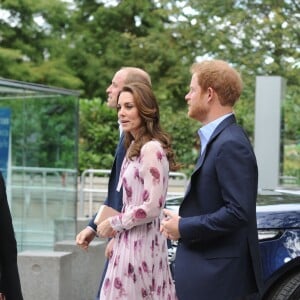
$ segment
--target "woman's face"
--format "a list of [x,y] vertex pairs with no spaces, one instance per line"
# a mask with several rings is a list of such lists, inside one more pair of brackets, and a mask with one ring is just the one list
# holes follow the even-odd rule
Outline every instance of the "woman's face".
[[142,120],[140,116],[137,108],[134,101],[133,95],[129,92],[126,91],[121,93],[119,97],[117,106],[119,123],[120,123],[124,132],[129,132],[131,133],[133,137],[135,137],[142,124]]

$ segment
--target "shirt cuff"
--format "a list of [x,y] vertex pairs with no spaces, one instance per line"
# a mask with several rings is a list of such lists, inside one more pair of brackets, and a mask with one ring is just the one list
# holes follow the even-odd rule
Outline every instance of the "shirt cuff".
[[89,229],[92,231],[96,234],[97,234],[97,232],[93,227],[89,226],[85,227]]

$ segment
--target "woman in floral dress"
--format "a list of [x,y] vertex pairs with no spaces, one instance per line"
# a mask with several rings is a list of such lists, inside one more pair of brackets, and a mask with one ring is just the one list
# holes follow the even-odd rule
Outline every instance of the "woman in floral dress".
[[140,83],[134,83],[123,87],[118,99],[118,118],[125,136],[125,145],[127,152],[122,166],[118,189],[123,188],[123,208],[121,213],[102,222],[97,229],[98,234],[105,237],[113,237],[109,263],[100,296],[100,300],[116,300],[120,299],[135,300],[177,300],[168,262],[167,240],[160,232],[160,222],[162,218],[162,210],[165,204],[168,185],[169,170],[176,170],[177,166],[175,162],[168,135],[161,128],[159,122],[159,110],[156,99],[150,86]]

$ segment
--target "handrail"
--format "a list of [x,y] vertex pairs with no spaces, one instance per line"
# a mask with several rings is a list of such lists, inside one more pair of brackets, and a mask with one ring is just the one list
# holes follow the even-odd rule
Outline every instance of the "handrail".
[[[93,202],[92,193],[99,192],[107,193],[107,188],[105,189],[98,189],[93,187],[94,185],[93,178],[94,180],[94,174],[105,175],[109,176],[111,172],[110,170],[100,169],[88,169],[84,171],[83,171],[80,178],[80,183],[79,204],[79,211],[80,217],[83,217],[84,207],[85,192],[89,192],[89,217],[91,217],[93,213]],[[87,175],[89,178],[89,189],[85,188],[86,183],[86,179]]]
[[[105,188],[101,188],[97,187],[94,181],[94,175],[97,174],[103,177],[109,177],[111,171],[104,169],[87,169],[82,173],[80,178],[79,197],[79,217],[84,217],[84,204],[86,196],[86,193],[88,193],[88,217],[92,217],[93,213],[93,206],[94,202],[93,195],[96,193],[100,193],[107,194],[107,183],[105,184]],[[187,186],[187,177],[184,173],[178,172],[169,172],[169,179],[179,179],[178,187],[183,191],[171,191],[170,184],[168,190],[167,197],[183,196],[183,194]],[[89,179],[88,186],[87,185],[87,179]]]
[[[43,218],[47,218],[47,208],[49,200],[49,193],[58,192],[64,192],[62,201],[66,202],[65,193],[76,192],[77,194],[77,170],[61,168],[34,167],[16,166],[11,166],[10,170],[13,180],[9,180],[6,185],[7,195],[9,205],[11,206],[12,191],[19,193],[21,191],[24,198],[24,212],[26,217],[32,198],[32,193],[41,192],[39,194],[43,208]],[[67,178],[71,177],[71,183]]]
[[[26,204],[30,204],[31,200],[31,191],[37,190],[41,190],[45,215],[46,216],[48,198],[47,193],[54,190],[61,191],[72,191],[77,182],[77,170],[72,169],[54,168],[27,167],[19,166],[12,166],[11,169],[12,174],[20,173],[25,175],[24,179],[21,179],[23,183],[14,182],[13,185],[9,184],[7,185],[8,195],[11,195],[10,190],[12,187],[16,190],[22,189],[25,193]],[[111,171],[106,169],[88,169],[83,171],[80,177],[80,182],[78,186],[78,217],[84,217],[84,211],[88,208],[88,216],[90,217],[94,214],[95,196],[98,192],[106,197],[108,185],[108,181]],[[173,197],[182,196],[187,186],[187,177],[184,173],[176,172],[170,172],[169,175],[170,180],[167,198]],[[69,175],[74,180],[74,185],[72,184],[68,186],[67,181]],[[97,178],[106,178],[105,182],[100,183],[95,180]],[[57,186],[57,180],[61,180],[61,186]],[[51,180],[48,178],[56,178],[55,183]],[[35,180],[35,175],[40,175],[36,178],[39,180]],[[85,201],[88,200],[87,207]],[[23,182],[25,178],[26,182]]]

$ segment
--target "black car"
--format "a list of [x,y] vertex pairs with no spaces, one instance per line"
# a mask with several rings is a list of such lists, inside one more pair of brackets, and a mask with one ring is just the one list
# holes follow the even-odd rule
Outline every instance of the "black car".
[[[264,287],[263,300],[300,300],[300,191],[291,192],[281,191],[269,191],[266,193],[259,193],[257,203],[257,222],[264,283]],[[167,199],[167,208],[177,211],[182,200],[182,197]],[[172,272],[176,266],[174,262],[176,254],[176,243],[175,241],[169,251],[169,258]]]

